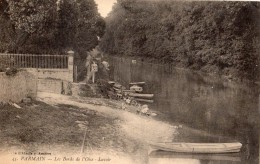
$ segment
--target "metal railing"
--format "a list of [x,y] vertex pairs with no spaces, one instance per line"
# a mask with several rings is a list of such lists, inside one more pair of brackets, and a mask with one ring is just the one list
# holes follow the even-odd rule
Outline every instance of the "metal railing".
[[68,67],[68,55],[55,55],[35,54],[14,54],[4,53],[0,53],[0,64],[3,63],[9,67],[26,68],[36,68],[49,69],[47,68],[54,69],[67,69]]

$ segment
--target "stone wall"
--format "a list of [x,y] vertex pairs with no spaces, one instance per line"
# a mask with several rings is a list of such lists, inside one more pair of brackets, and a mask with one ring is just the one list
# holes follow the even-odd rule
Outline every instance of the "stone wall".
[[28,97],[35,98],[37,95],[37,77],[35,76],[31,73],[24,71],[20,71],[22,72],[18,72],[16,75],[12,76],[8,76],[4,73],[0,73],[0,102],[7,102],[10,100],[14,102],[20,102],[23,98]]
[[40,92],[44,92],[60,94],[70,95],[72,94],[71,87],[71,82],[61,80],[57,79],[38,79],[38,91]]
[[40,79],[57,79],[70,82],[73,82],[73,70],[65,69],[40,69],[30,68],[25,70],[27,70],[27,71],[32,73]]
[[32,73],[38,80],[38,91],[41,92],[45,92],[61,94],[71,95],[71,86],[73,82],[74,79],[73,74],[73,54],[71,55],[69,55],[68,62],[68,68],[66,69],[51,69],[31,68],[26,68],[27,71]]
[[53,93],[70,95],[71,93],[71,85],[73,81],[73,71],[70,69],[37,69],[31,68],[29,69],[25,69],[29,72],[30,72],[36,76],[38,80],[38,91],[41,92],[46,92]]
[[62,92],[62,82],[61,80],[47,79],[38,79],[38,91],[41,92],[45,92],[54,93],[61,94]]

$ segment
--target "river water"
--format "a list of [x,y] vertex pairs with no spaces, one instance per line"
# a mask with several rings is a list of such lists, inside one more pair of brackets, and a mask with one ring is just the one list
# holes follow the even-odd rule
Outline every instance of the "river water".
[[161,152],[153,152],[150,156],[149,163],[169,163],[192,164],[236,164],[240,163],[255,164],[259,164],[259,115],[260,111],[259,94],[259,86],[252,84],[243,84],[221,79],[222,78],[210,76],[192,71],[174,68],[169,65],[155,64],[137,60],[136,63],[130,59],[111,57],[109,62],[111,66],[111,78],[119,82],[128,87],[129,82],[145,81],[144,91],[148,93],[154,93],[154,103],[148,104],[151,109],[158,113],[156,118],[179,126],[178,132],[174,138],[174,142],[211,142],[209,143],[233,142],[237,141],[242,143],[243,145],[240,153],[220,155],[192,155]]

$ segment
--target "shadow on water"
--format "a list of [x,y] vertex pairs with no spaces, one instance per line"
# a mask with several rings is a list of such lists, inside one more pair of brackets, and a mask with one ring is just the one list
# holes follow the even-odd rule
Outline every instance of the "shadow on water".
[[[175,125],[181,125],[184,127],[179,129],[174,141],[179,142],[232,142],[237,141],[243,144],[240,155],[241,161],[235,163],[246,163],[251,164],[258,163],[259,155],[259,114],[260,110],[259,95],[259,86],[252,84],[240,84],[226,80],[221,79],[218,77],[209,76],[187,70],[177,69],[169,65],[164,65],[142,62],[132,63],[130,59],[111,57],[110,63],[113,67],[112,78],[128,87],[129,82],[140,81],[146,81],[144,88],[145,92],[155,94],[155,103],[148,105],[158,113],[157,119],[163,120]],[[209,163],[211,164],[217,161],[208,159],[209,162],[199,160],[200,163]]]

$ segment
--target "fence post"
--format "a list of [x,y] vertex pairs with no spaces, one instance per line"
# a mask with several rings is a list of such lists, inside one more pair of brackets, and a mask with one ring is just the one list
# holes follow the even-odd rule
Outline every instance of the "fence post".
[[73,72],[74,58],[74,51],[71,50],[67,52],[68,54],[68,66],[69,74],[68,81],[73,82]]
[[76,64],[74,72],[74,80],[77,84],[78,81],[77,76],[78,78],[77,70],[78,72],[77,66]]

